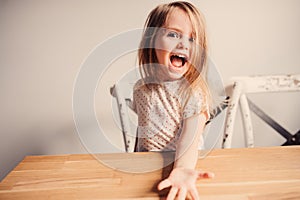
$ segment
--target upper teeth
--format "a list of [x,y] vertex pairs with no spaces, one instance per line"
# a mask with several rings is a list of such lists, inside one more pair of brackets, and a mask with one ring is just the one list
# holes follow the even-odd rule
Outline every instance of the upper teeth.
[[184,58],[185,60],[185,56],[183,55],[174,55],[180,57],[180,58]]

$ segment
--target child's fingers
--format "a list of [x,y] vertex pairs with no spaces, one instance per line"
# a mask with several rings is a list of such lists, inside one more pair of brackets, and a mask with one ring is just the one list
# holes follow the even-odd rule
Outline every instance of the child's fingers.
[[166,179],[162,181],[158,184],[158,190],[162,190],[163,189],[171,186],[171,183],[169,179]]
[[172,187],[169,192],[167,198],[167,200],[174,200],[177,194],[178,190],[178,188]]
[[191,198],[194,200],[199,200],[199,195],[197,190],[196,187],[192,187],[189,192],[190,192]]
[[187,195],[187,191],[186,188],[181,188],[178,193],[178,198],[176,199],[181,200],[185,200]]
[[214,178],[215,174],[214,176],[214,173],[210,172],[199,172],[198,174],[198,178]]

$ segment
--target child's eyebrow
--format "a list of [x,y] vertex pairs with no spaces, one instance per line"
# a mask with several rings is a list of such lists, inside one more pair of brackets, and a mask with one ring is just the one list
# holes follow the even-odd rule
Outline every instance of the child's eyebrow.
[[165,29],[170,30],[172,30],[182,33],[182,30],[180,28],[172,27],[165,27]]

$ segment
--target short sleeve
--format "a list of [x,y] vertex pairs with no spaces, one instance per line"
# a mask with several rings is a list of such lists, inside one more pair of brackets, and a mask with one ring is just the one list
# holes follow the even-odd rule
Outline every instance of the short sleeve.
[[188,98],[186,103],[183,109],[183,119],[185,119],[201,113],[204,113],[206,117],[207,121],[209,118],[209,114],[207,102],[205,99],[204,95],[200,92],[196,92],[198,93],[194,93]]

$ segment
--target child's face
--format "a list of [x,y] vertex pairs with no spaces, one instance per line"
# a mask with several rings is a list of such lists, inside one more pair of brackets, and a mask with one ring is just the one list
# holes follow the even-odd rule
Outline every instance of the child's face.
[[187,71],[190,65],[188,61],[191,55],[192,44],[194,40],[192,26],[191,22],[187,14],[183,10],[176,8],[169,16],[162,30],[160,30],[155,42],[156,54],[159,63],[163,67],[159,70],[161,70],[165,80],[173,80],[181,78]]

